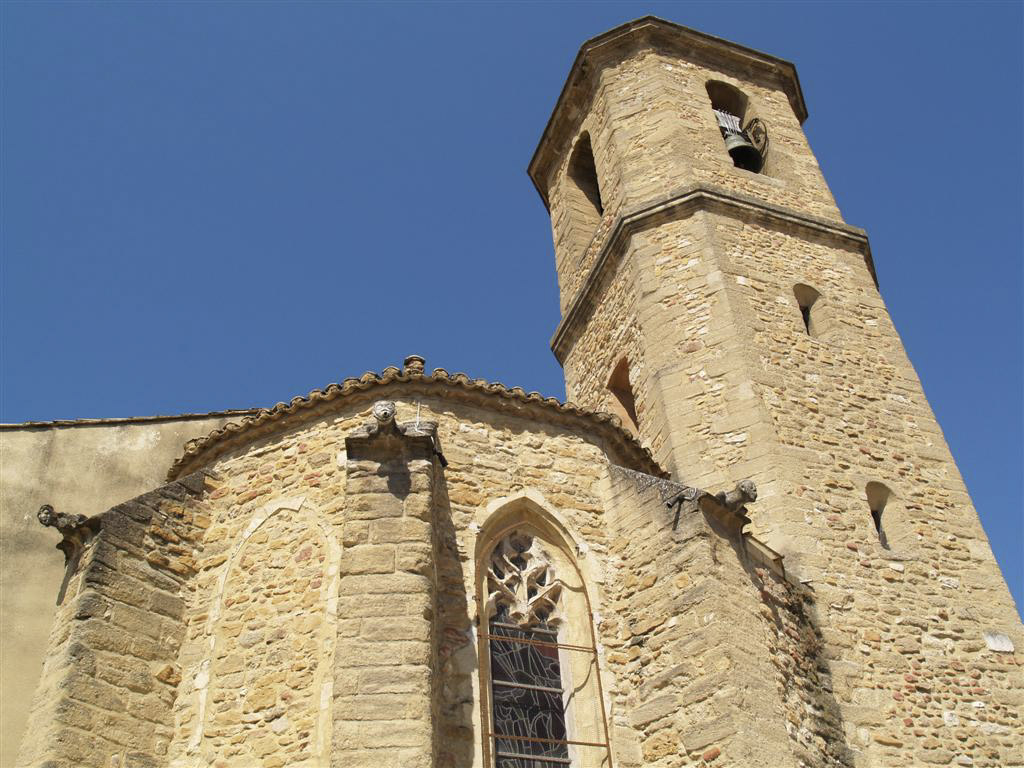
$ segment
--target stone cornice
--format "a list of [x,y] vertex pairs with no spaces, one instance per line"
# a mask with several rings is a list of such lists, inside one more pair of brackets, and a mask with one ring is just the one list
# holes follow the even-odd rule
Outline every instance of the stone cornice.
[[795,66],[790,62],[729,41],[652,16],[645,16],[617,27],[587,41],[581,46],[528,167],[528,172],[545,205],[549,204],[546,187],[546,177],[553,163],[560,157],[564,142],[576,115],[571,104],[576,91],[582,88],[590,71],[601,61],[623,56],[640,45],[650,45],[677,52],[680,56],[714,65],[722,64],[777,82],[784,90],[800,123],[805,121],[808,114]]
[[343,406],[359,406],[381,400],[402,399],[425,396],[454,400],[483,409],[570,428],[602,441],[614,460],[659,477],[668,476],[646,448],[642,447],[614,415],[590,410],[518,388],[512,388],[440,369],[425,374],[421,365],[418,369],[389,367],[379,374],[369,372],[358,378],[351,378],[267,409],[263,409],[239,422],[232,422],[205,437],[187,442],[183,455],[169,468],[168,479],[173,480],[210,464],[223,455],[268,436],[305,424],[331,410]]
[[592,267],[564,315],[550,342],[551,348],[559,362],[564,365],[569,346],[573,342],[595,306],[602,281],[618,264],[623,256],[630,237],[635,233],[662,221],[685,218],[698,210],[710,210],[734,217],[798,229],[806,233],[844,243],[862,253],[867,267],[876,285],[877,280],[867,236],[863,230],[843,223],[811,216],[709,185],[693,185],[674,192],[654,202],[619,214]]

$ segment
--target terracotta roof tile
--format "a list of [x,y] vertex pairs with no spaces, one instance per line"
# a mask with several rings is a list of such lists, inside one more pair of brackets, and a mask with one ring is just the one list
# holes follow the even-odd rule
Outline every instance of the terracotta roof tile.
[[240,421],[229,423],[204,437],[188,441],[183,454],[168,471],[168,480],[173,480],[212,462],[229,451],[296,423],[288,418],[307,412],[311,415],[325,411],[334,400],[369,399],[368,393],[384,396],[383,390],[396,387],[457,399],[486,407],[524,409],[534,409],[538,418],[587,427],[604,440],[610,449],[619,455],[619,461],[651,475],[667,478],[667,474],[656,462],[648,449],[641,446],[634,436],[623,428],[618,418],[611,414],[593,411],[516,387],[509,388],[500,383],[471,378],[464,373],[451,373],[439,368],[428,374],[389,366],[379,374],[368,372],[357,378],[348,378],[342,381],[266,409],[259,409]]

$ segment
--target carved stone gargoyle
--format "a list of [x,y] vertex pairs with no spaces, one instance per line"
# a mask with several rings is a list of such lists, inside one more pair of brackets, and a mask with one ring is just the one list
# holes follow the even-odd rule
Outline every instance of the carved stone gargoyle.
[[63,538],[56,546],[65,554],[65,566],[80,548],[89,535],[87,532],[80,530],[87,519],[85,515],[79,514],[57,513],[50,504],[43,504],[37,512],[37,519],[43,526],[56,528]]
[[739,482],[735,488],[731,491],[723,491],[715,495],[715,498],[733,514],[742,514],[746,504],[756,501],[757,497],[757,489],[755,483],[748,479]]
[[88,519],[85,515],[79,514],[57,513],[50,504],[43,504],[37,512],[37,519],[43,526],[56,528],[63,538],[55,547],[62,551],[65,557],[65,576],[60,589],[57,600],[58,605],[62,602],[70,578],[76,570],[85,545],[94,533],[93,527],[88,525]]
[[363,429],[365,436],[371,436],[392,434],[393,435],[404,434],[404,431],[396,421],[397,406],[393,401],[377,401],[372,408],[373,420],[364,424]]
[[696,488],[685,487],[665,499],[666,506],[671,509],[676,507],[676,518],[673,529],[678,522],[679,510],[683,502],[695,502],[707,513],[712,514],[723,523],[731,532],[741,533],[744,526],[751,522],[747,514],[746,504],[757,500],[757,491],[755,483],[749,479],[741,481],[733,490],[711,494]]
[[717,516],[731,530],[736,534],[742,534],[744,527],[752,521],[748,517],[746,505],[757,499],[757,488],[753,481],[748,479],[739,482],[733,490],[719,492],[713,496],[713,503],[709,498],[710,506],[718,506]]

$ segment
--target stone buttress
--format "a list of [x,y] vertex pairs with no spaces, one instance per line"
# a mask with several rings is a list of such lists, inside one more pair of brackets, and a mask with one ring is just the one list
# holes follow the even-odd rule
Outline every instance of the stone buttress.
[[374,421],[347,437],[345,539],[360,542],[347,549],[343,560],[341,587],[350,608],[341,622],[334,666],[334,747],[330,765],[345,768],[380,766],[394,762],[410,768],[429,768],[435,764],[436,692],[435,577],[432,525],[434,508],[433,497],[441,460],[436,444],[436,423],[398,424],[393,403],[387,402],[374,406]]

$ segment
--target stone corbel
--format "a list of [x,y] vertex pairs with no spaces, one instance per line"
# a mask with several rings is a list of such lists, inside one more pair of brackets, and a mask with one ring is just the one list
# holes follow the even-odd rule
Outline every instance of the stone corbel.
[[356,429],[346,437],[346,451],[350,458],[369,452],[374,453],[397,453],[411,455],[420,454],[422,458],[431,458],[436,456],[442,467],[448,466],[441,450],[437,433],[437,423],[432,421],[398,422],[396,418],[396,404],[392,401],[378,401],[372,408],[373,419]]

